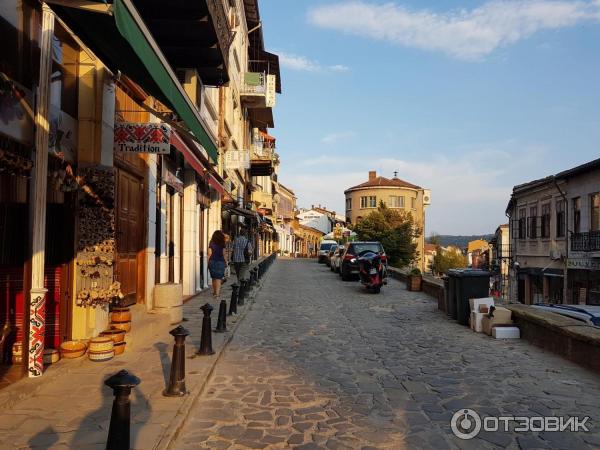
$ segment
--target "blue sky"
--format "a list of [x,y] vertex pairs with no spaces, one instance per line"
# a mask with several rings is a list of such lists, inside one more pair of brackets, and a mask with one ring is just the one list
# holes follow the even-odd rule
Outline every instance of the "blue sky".
[[342,213],[344,206],[343,190],[366,180],[369,169],[391,178],[397,169],[401,178],[432,190],[432,204],[427,213],[427,234],[488,234],[507,219],[503,214],[513,186],[600,157],[600,0],[580,1],[424,1],[260,0],[266,47],[281,55],[283,91],[275,110],[275,130],[281,160],[280,181],[297,193],[299,207],[319,203]]

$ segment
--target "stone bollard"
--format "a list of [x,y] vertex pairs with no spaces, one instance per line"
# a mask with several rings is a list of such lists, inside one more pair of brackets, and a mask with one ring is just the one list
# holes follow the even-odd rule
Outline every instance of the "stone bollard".
[[243,279],[240,281],[240,285],[238,299],[238,306],[243,306],[247,292],[247,281]]
[[125,370],[122,370],[105,380],[105,384],[113,390],[114,396],[107,442],[106,447],[107,450],[130,450],[130,423],[131,417],[130,398],[131,389],[140,384],[140,379]]
[[187,393],[185,382],[185,340],[189,333],[190,332],[181,325],[170,331],[170,333],[175,339],[173,351],[169,385],[163,392],[163,395],[169,397],[178,397],[186,395]]
[[198,352],[199,355],[211,355],[215,353],[212,347],[212,339],[211,318],[211,314],[213,307],[208,303],[207,303],[201,307],[204,314],[202,326],[200,348]]
[[237,314],[237,307],[239,291],[239,287],[237,284],[233,284],[232,287],[232,293],[230,301],[230,305],[229,314],[230,316],[236,314]]
[[227,331],[226,322],[227,310],[227,306],[226,299],[225,301],[224,299],[220,301],[218,317],[217,325],[215,331],[215,332],[220,333],[228,332]]

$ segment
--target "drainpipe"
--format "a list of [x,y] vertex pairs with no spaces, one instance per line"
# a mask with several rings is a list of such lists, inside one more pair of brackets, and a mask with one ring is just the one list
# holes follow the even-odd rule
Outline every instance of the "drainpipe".
[[569,303],[567,302],[568,286],[568,270],[567,265],[569,253],[570,239],[569,240],[570,233],[568,225],[569,225],[569,206],[567,198],[565,193],[561,189],[558,184],[556,177],[553,176],[553,181],[563,200],[565,205],[565,235],[566,243],[565,247],[566,251],[565,256],[565,262],[563,270],[563,304]]
[[28,323],[28,377],[40,377],[43,372],[43,359],[45,328],[45,304],[47,290],[44,286],[45,254],[46,203],[48,162],[50,84],[52,61],[52,42],[54,31],[54,14],[46,3],[42,3],[42,22],[40,48],[40,66],[35,119],[35,164],[32,188],[32,229],[31,284]]

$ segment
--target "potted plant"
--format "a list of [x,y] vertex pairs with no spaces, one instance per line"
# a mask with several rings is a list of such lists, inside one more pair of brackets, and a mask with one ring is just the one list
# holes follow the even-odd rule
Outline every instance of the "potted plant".
[[422,285],[422,274],[419,268],[414,268],[409,272],[408,278],[407,287],[409,291],[421,291]]

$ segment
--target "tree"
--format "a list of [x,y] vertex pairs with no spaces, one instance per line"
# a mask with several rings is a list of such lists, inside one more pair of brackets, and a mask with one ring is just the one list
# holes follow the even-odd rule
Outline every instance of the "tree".
[[441,246],[441,239],[439,234],[435,232],[434,232],[426,239],[427,243],[434,245],[437,247]]
[[439,274],[446,274],[450,269],[463,268],[467,266],[467,258],[463,255],[454,251],[444,251],[439,245],[436,249],[436,254],[434,257],[432,267],[434,273]]
[[358,239],[366,241],[377,241],[381,242],[392,265],[400,267],[406,266],[412,263],[418,258],[417,245],[414,239],[421,235],[421,229],[414,221],[412,214],[402,210],[390,209],[382,201],[377,210],[370,213],[355,225],[354,230],[358,234]]

